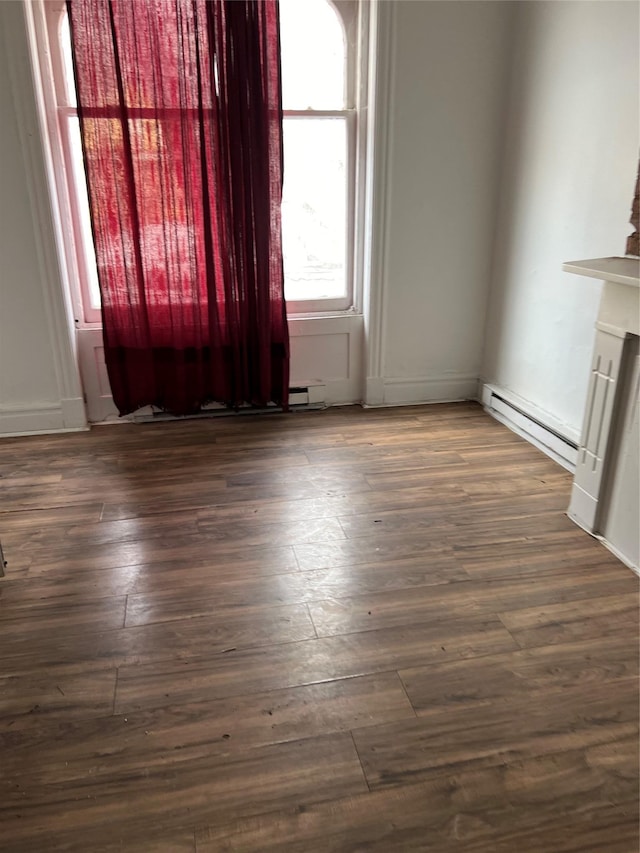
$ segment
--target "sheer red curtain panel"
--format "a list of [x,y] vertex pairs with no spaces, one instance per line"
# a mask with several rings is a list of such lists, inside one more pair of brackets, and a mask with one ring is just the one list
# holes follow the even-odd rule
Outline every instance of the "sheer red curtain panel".
[[288,405],[289,343],[284,294],[280,213],[283,167],[278,0],[68,0],[79,116],[101,296],[105,358],[114,400],[121,415],[150,404],[175,414],[195,413],[207,402],[215,401],[230,405]]

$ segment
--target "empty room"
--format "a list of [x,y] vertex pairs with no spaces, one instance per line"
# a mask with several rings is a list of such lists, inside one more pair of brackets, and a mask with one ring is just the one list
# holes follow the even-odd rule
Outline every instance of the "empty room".
[[9,853],[156,851],[164,853],[339,853],[427,851],[434,853],[632,853],[639,848],[638,677],[640,282],[638,163],[640,152],[640,6],[628,0],[3,0],[0,7],[0,849]]

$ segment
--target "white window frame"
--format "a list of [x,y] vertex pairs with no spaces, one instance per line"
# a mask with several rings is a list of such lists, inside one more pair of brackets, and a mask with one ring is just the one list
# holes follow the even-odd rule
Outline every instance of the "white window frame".
[[[347,142],[346,286],[347,292],[344,297],[287,301],[287,316],[291,318],[362,313],[363,295],[365,200],[367,145],[366,113],[368,89],[368,51],[370,18],[369,3],[364,0],[326,0],[335,10],[345,33],[345,108],[340,110],[283,110],[283,118],[304,120],[345,118]],[[58,210],[75,324],[78,329],[99,329],[102,325],[100,309],[91,306],[86,250],[82,245],[78,193],[86,193],[86,187],[77,187],[71,162],[70,121],[77,116],[77,107],[68,101],[65,87],[64,66],[60,45],[60,29],[66,9],[66,0],[31,0],[37,53],[52,161]]]

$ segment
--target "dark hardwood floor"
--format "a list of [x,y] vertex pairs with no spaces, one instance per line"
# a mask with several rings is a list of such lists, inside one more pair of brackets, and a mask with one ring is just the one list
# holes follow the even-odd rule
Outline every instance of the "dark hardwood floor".
[[99,427],[88,433],[9,439],[0,441],[0,535],[9,565],[0,585],[0,849],[9,853],[63,851],[252,851],[279,853],[424,851],[474,853],[635,853],[638,849],[638,578],[566,517],[571,475],[471,404],[381,410],[339,409],[321,412]]

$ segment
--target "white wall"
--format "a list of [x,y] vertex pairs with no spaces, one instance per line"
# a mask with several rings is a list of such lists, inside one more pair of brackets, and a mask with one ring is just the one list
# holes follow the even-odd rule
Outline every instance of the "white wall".
[[55,251],[54,234],[45,187],[45,176],[30,69],[22,5],[16,2],[0,2],[0,388],[0,434],[81,427],[86,423],[65,309]]
[[406,402],[475,396],[480,368],[497,200],[503,120],[507,91],[507,71],[513,8],[509,2],[414,2],[402,0],[394,3],[395,20],[391,67],[392,80],[388,170],[387,256],[382,369],[384,385],[384,402]]
[[[529,2],[525,3],[399,1],[387,4],[394,20],[388,69],[390,112],[379,120],[388,125],[389,154],[384,177],[386,232],[378,364],[379,402],[415,402],[473,395],[480,374],[489,284],[492,278],[483,377],[522,396],[575,436],[580,426],[599,285],[561,273],[562,260],[623,252],[638,152],[638,10],[634,3]],[[45,179],[21,3],[0,1],[0,428],[0,432],[82,425],[83,412],[54,249],[53,228],[44,193]],[[346,396],[357,383],[357,359],[351,359],[348,374],[332,377]],[[509,82],[514,16],[518,31]],[[490,276],[499,196],[500,200],[495,260]],[[315,379],[309,365],[296,380]],[[510,111],[505,135],[507,94]]]
[[624,254],[639,151],[639,30],[638,5],[630,2],[551,2],[517,3],[517,21],[503,178],[483,370],[484,379],[518,395],[530,409],[569,438],[576,439],[580,433],[601,283],[561,272],[563,261]]

